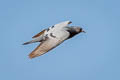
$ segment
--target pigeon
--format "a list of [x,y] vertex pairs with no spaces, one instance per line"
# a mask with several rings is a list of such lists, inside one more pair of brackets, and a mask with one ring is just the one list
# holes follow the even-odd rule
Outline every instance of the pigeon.
[[73,23],[70,21],[66,21],[59,23],[52,26],[48,28],[43,30],[39,33],[32,37],[34,39],[30,41],[24,43],[23,45],[32,44],[30,43],[40,42],[40,43],[35,50],[34,50],[29,54],[29,58],[31,58],[31,59],[42,55],[46,53],[59,45],[66,40],[67,40],[80,33],[82,32],[86,33],[85,32],[81,27],[75,26],[69,26],[69,24]]

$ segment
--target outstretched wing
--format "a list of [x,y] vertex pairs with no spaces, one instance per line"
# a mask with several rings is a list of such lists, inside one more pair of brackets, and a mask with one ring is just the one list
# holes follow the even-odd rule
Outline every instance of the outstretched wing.
[[54,28],[61,29],[68,26],[68,25],[72,23],[71,21],[65,21],[54,25]]
[[[61,34],[61,36],[52,37],[52,35],[50,38],[50,36],[46,38],[46,40],[40,43],[36,49],[32,51],[29,55],[30,58],[32,58],[43,55],[44,54],[57,46],[61,43],[68,38],[69,34],[67,31],[61,31],[61,33],[65,33],[66,34]],[[55,35],[54,34],[54,36],[55,36]]]
[[[73,22],[70,21],[66,21],[59,23],[54,25],[54,26],[49,27],[51,28],[45,29],[43,30],[31,38],[36,38],[40,36],[46,32],[44,31],[47,31],[47,35],[50,31],[51,32],[55,31],[53,30],[57,31],[55,30],[60,30],[64,28],[65,27],[66,27]],[[48,31],[49,31],[49,32],[48,32]]]

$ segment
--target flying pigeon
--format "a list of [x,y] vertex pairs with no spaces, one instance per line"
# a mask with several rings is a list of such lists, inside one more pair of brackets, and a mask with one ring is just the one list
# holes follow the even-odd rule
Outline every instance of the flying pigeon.
[[48,28],[43,30],[39,33],[32,37],[34,39],[28,42],[26,42],[22,45],[26,45],[31,43],[40,42],[40,43],[35,50],[34,50],[29,54],[29,58],[31,58],[31,59],[42,55],[46,53],[56,47],[60,44],[66,40],[71,38],[79,33],[84,32],[85,32],[81,27],[75,26],[69,26],[69,24],[73,23],[70,21],[64,21],[66,22],[62,22],[54,25]]

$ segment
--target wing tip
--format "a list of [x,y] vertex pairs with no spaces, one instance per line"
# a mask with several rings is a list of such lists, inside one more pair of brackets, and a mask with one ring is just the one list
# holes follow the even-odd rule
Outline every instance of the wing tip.
[[31,38],[36,38],[43,34],[44,34],[45,30],[43,30],[37,34]]
[[33,52],[28,55],[30,59],[32,59],[41,55],[37,54],[36,54]]
[[30,54],[29,55],[30,60],[31,59],[37,56],[32,53]]
[[31,53],[28,55],[30,59],[32,59],[39,56],[43,55],[45,52],[43,54],[39,54]]

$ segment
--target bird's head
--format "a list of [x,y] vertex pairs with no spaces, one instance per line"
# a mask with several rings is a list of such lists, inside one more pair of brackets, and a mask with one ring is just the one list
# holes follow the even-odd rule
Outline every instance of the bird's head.
[[80,32],[87,33],[82,29],[84,28],[78,27],[73,27],[74,29],[77,33],[82,33]]

